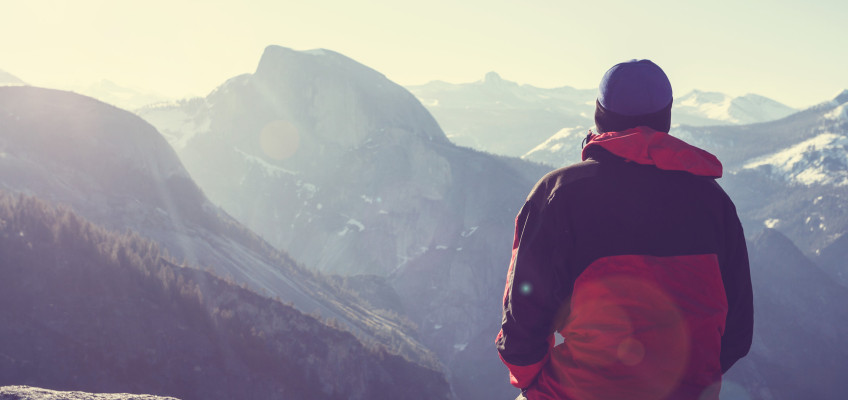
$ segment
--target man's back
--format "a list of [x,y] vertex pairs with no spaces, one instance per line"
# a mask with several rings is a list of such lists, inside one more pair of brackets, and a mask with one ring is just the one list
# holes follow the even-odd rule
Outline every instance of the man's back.
[[[587,399],[717,399],[722,373],[749,351],[752,333],[752,295],[744,236],[733,204],[714,179],[721,176],[721,164],[710,154],[667,135],[671,97],[664,74],[654,64],[634,61],[625,66],[624,78],[613,74],[612,83],[642,97],[641,86],[621,81],[648,68],[652,74],[649,80],[660,81],[660,95],[649,98],[662,108],[643,115],[622,116],[604,108],[599,97],[596,127],[623,127],[642,122],[650,124],[591,135],[583,153],[584,162],[552,172],[538,182],[516,219],[516,233],[504,297],[504,315],[497,343],[500,356],[509,369],[512,384],[526,391],[528,398]],[[553,347],[554,331],[562,335],[565,342]],[[628,105],[610,97],[614,90],[606,92],[608,103]],[[630,109],[644,107],[644,103],[635,103]]]
[[[719,357],[720,351],[732,352],[730,334],[724,347],[721,342],[728,310],[722,275],[735,282],[745,270],[736,266],[745,251],[728,243],[744,243],[739,225],[732,203],[713,179],[681,171],[665,171],[651,165],[635,164],[598,148],[585,162],[552,172],[542,179],[529,197],[523,213],[525,231],[538,229],[541,234],[522,243],[533,254],[527,262],[552,265],[553,279],[534,279],[519,272],[514,278],[524,287],[555,294],[552,304],[561,304],[552,325],[566,340],[551,353],[550,365],[541,373],[535,389],[543,392],[564,393],[573,398],[695,398],[720,380],[722,369]],[[556,376],[567,376],[571,384],[562,386]],[[742,332],[740,340],[744,348],[746,334]]]

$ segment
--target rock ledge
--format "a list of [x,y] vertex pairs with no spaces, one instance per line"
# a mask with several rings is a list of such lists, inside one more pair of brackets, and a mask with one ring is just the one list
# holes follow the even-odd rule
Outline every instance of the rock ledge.
[[26,386],[4,386],[0,388],[0,400],[180,400],[173,397],[166,397],[150,395],[128,394],[124,393],[116,394],[97,394],[73,391],[74,392],[64,392]]

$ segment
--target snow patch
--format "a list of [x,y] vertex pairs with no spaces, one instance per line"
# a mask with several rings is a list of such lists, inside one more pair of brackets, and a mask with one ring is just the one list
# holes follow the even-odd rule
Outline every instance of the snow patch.
[[768,228],[772,229],[773,228],[780,222],[780,219],[775,218],[771,218],[764,221],[764,225]]
[[469,343],[463,343],[459,344],[456,344],[453,346],[455,350],[460,351],[464,351],[468,344]]
[[848,120],[848,107],[848,103],[839,106],[835,108],[829,112],[824,115],[823,117],[828,120],[836,120],[834,121]]
[[365,226],[361,222],[351,218],[347,222],[345,226],[338,234],[339,236],[343,236],[350,232],[355,228],[360,232],[365,231]]
[[297,175],[297,173],[277,166],[267,162],[259,157],[252,155],[241,150],[237,148],[233,149],[242,156],[248,162],[256,165],[260,167],[264,173],[268,176],[275,177],[279,177],[283,175]]
[[562,129],[520,157],[522,158],[555,166],[575,162],[579,160],[582,140],[587,134],[589,129],[583,126],[577,126],[575,127]]
[[475,226],[461,232],[461,237],[466,238],[470,236],[476,232],[479,227],[480,226]]
[[365,226],[360,222],[354,219],[349,219],[347,222],[348,225],[352,225],[359,229],[357,230],[361,232],[364,230],[365,230]]
[[304,199],[308,200],[313,198],[318,191],[318,187],[315,185],[310,183],[306,183],[300,180],[299,179],[296,183],[298,188],[297,193],[299,199]]
[[744,165],[742,169],[752,169],[764,166],[771,166],[775,172],[784,177],[784,179],[805,185],[822,184],[833,184],[839,186],[848,185],[848,138],[834,133],[822,133],[817,136],[775,153],[754,160]]
[[694,91],[683,98],[677,105],[679,108],[688,108],[697,110],[697,114],[699,114],[715,120],[737,122],[730,114],[729,110],[732,103],[732,97],[720,93],[710,92],[704,92]]

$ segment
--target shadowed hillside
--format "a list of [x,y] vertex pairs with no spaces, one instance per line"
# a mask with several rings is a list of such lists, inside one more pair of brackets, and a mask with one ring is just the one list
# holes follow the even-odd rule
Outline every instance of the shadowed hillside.
[[174,396],[183,399],[296,399],[449,398],[449,387],[439,372],[419,366],[387,352],[382,346],[366,346],[331,320],[323,322],[288,305],[264,297],[209,272],[178,265],[156,244],[131,232],[117,234],[90,223],[65,208],[54,208],[35,198],[0,193],[0,385],[22,384],[64,390],[143,393]]

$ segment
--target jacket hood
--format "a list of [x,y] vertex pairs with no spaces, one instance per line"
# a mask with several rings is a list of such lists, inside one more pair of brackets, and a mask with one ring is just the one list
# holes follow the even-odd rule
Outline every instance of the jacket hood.
[[582,159],[586,160],[591,149],[598,146],[625,160],[645,165],[655,165],[658,169],[667,170],[684,171],[696,175],[717,178],[722,176],[722,164],[714,155],[668,134],[645,126],[641,126],[619,132],[608,132],[598,135],[590,135],[589,140],[582,152]]

